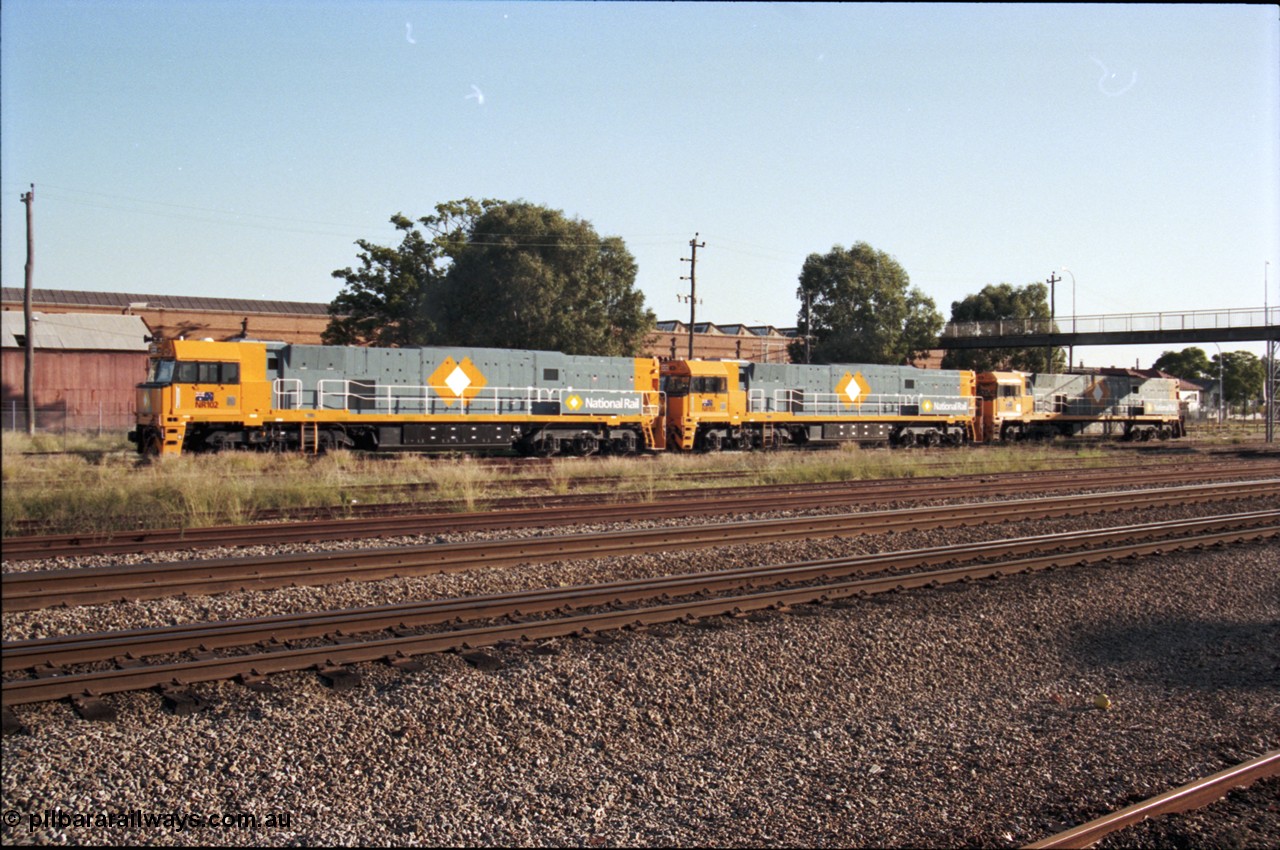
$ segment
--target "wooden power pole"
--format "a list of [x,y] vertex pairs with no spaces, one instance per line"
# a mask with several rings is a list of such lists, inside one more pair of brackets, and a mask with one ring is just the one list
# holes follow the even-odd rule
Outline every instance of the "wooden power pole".
[[31,184],[29,192],[20,196],[26,208],[26,229],[27,255],[25,267],[24,302],[24,322],[25,344],[24,373],[24,398],[26,409],[27,431],[29,436],[35,436],[34,355],[35,346],[32,302],[34,241],[33,236],[33,218],[34,184]]
[[689,360],[694,358],[694,341],[696,309],[697,300],[696,295],[696,259],[697,249],[705,246],[705,242],[700,243],[696,240],[699,233],[695,233],[695,237],[690,240],[691,258],[682,258],[682,262],[690,262],[690,276],[681,278],[681,280],[690,280],[690,293],[689,297],[690,311],[688,353]]

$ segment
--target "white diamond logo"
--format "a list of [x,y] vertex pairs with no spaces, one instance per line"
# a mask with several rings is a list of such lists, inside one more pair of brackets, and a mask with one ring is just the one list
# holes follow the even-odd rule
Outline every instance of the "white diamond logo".
[[844,393],[851,403],[856,403],[862,391],[854,381],[850,381]]
[[457,396],[461,397],[463,392],[473,383],[461,366],[457,366],[444,381],[445,385]]

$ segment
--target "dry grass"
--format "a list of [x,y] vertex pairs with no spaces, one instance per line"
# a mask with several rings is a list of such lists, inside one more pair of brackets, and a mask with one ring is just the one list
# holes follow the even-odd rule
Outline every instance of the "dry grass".
[[[421,455],[373,456],[338,451],[321,457],[241,452],[150,460],[110,448],[83,448],[76,453],[27,454],[41,445],[5,435],[3,479],[3,534],[30,533],[30,523],[43,533],[103,531],[142,527],[195,527],[249,522],[263,510],[318,506],[339,507],[356,503],[420,501],[425,510],[447,503],[454,510],[481,510],[496,498],[538,493],[599,492],[603,500],[624,493],[652,501],[660,491],[725,485],[786,484],[1046,469],[1070,459],[1101,466],[1113,462],[1100,448],[1072,446],[1007,446],[919,451],[845,447],[832,451],[664,455],[654,458],[562,459],[513,473],[487,466],[468,456],[434,457]],[[532,479],[548,482],[535,492]]]

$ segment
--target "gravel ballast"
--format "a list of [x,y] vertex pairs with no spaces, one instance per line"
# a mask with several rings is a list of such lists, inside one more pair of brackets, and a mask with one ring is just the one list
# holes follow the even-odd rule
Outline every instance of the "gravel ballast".
[[[166,713],[153,692],[109,697],[121,717],[116,723],[84,722],[65,703],[21,707],[15,712],[31,731],[3,737],[5,843],[570,845],[1017,846],[1280,747],[1280,544],[1265,543],[1042,573],[746,617],[488,651],[499,669],[477,670],[456,654],[426,657],[418,673],[360,664],[361,685],[333,691],[310,672],[275,676],[270,694],[227,683],[198,686],[211,707],[186,717]],[[707,568],[707,550],[339,586],[4,615],[6,638],[387,602],[424,595],[450,595]],[[1179,511],[770,546],[758,560],[786,560],[1171,518]],[[1248,847],[1280,844],[1280,814],[1264,812],[1231,832]],[[257,815],[257,828],[192,826],[172,815]],[[93,816],[136,812],[170,824],[97,826]],[[725,567],[747,551],[715,551]],[[271,815],[288,815],[288,825],[266,826]],[[91,823],[61,825],[77,813]]]

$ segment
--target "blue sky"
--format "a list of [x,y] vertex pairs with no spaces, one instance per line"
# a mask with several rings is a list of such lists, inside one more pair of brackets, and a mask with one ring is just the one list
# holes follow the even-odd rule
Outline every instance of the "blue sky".
[[[639,262],[638,286],[659,318],[685,318],[689,241],[698,233],[699,320],[794,325],[797,278],[806,255],[863,240],[895,257],[941,311],[989,283],[1042,281],[1058,271],[1058,316],[1070,315],[1073,279],[1077,314],[1261,307],[1268,261],[1271,304],[1280,303],[1280,33],[1275,6],[349,2],[75,2],[6,0],[0,8],[0,112],[4,286],[22,286],[25,249],[20,193],[35,183],[37,287],[328,302],[341,288],[329,272],[356,263],[356,238],[395,243],[391,214],[427,215],[438,202],[469,196],[530,200],[590,221],[601,235],[621,235]],[[1076,349],[1088,365],[1149,365],[1161,348]]]

